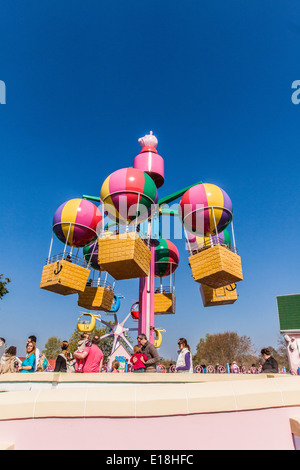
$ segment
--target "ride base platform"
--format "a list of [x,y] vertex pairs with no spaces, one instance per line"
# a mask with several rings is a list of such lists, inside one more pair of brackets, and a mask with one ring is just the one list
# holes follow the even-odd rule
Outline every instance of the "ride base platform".
[[[10,449],[55,450],[87,449],[94,450],[226,450],[292,450],[300,448],[300,376],[273,374],[224,374],[152,373],[136,374],[132,373],[70,374],[45,372],[32,374],[0,374],[0,416],[0,448]],[[146,429],[146,433],[136,431]]]

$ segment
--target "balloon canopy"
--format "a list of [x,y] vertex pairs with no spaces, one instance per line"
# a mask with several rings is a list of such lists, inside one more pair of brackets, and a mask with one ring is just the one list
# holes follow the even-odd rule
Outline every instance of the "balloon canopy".
[[75,247],[83,247],[95,240],[100,232],[102,223],[102,216],[101,212],[96,205],[89,201],[77,198],[78,199],[72,199],[59,206],[54,215],[53,220],[53,230],[59,240],[65,244]]
[[84,247],[83,250],[83,254],[84,258],[89,265],[94,269],[100,271],[100,266],[98,262],[98,243],[97,241],[89,245]]
[[203,248],[212,246],[217,244],[231,246],[231,238],[229,233],[227,229],[223,229],[225,230],[217,235],[210,236],[196,235],[189,233],[187,235],[187,245],[188,249],[192,250],[198,250]]
[[152,178],[141,170],[133,168],[124,168],[116,171],[107,177],[102,186],[100,194],[100,198],[103,203],[105,211],[111,219],[121,224],[131,223],[134,219],[139,223],[148,219],[151,210],[151,206],[157,202],[158,198],[157,188]]
[[176,270],[178,266],[179,262],[179,253],[177,247],[169,240],[164,239],[160,239],[159,245],[155,249],[155,277],[164,277],[168,276]]
[[194,186],[185,192],[182,197],[179,204],[179,215],[187,232],[191,232],[200,235],[212,235],[218,232],[222,232],[231,221],[232,219],[232,204],[230,198],[224,190],[213,184],[203,183]]

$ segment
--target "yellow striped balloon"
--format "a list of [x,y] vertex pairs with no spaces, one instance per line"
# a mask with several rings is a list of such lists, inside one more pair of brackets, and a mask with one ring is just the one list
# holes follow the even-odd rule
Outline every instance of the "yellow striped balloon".
[[77,198],[64,202],[56,211],[53,218],[53,231],[61,242],[70,246],[77,247],[83,247],[95,240],[100,232],[102,223],[102,216],[101,212],[97,206],[91,202],[80,198]]

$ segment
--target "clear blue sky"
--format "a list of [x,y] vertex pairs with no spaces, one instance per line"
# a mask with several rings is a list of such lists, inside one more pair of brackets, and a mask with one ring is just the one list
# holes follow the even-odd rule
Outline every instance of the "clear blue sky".
[[[131,0],[126,2],[81,1],[71,0],[44,2],[36,0],[16,0],[1,4],[0,55],[0,79],[6,83],[6,105],[0,105],[1,193],[0,272],[12,279],[8,294],[0,303],[0,334],[23,355],[27,336],[36,333],[41,350],[50,335],[68,339],[74,330],[79,312],[76,295],[65,297],[39,289],[40,278],[50,244],[53,214],[58,206],[66,200],[88,194],[99,196],[103,180],[116,169],[132,165],[134,156],[139,152],[138,138],[152,130],[159,140],[158,150],[165,160],[165,185],[158,191],[161,197],[201,180],[219,185],[230,195],[233,204],[236,241],[242,260],[244,281],[238,284],[238,301],[232,306],[203,308],[197,284],[192,279],[183,242],[177,244],[182,259],[176,278],[177,310],[176,316],[160,316],[155,325],[166,329],[160,354],[167,358],[176,357],[177,337],[186,336],[194,352],[199,339],[206,334],[233,331],[250,337],[257,349],[269,345],[277,346],[279,331],[276,295],[299,293],[299,191],[300,107],[291,103],[292,81],[300,79],[299,53],[300,47],[300,4],[295,0],[208,1],[190,0],[184,2]],[[138,281],[122,281],[117,284],[117,292],[126,296],[118,318],[123,319],[138,295]],[[127,326],[136,326],[130,319]]]

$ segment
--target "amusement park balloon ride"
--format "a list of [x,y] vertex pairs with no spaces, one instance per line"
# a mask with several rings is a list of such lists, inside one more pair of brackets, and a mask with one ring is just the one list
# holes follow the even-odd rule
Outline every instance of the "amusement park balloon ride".
[[[60,205],[54,214],[52,235],[48,258],[43,270],[40,288],[63,295],[78,294],[78,306],[87,310],[78,319],[78,330],[92,332],[98,320],[110,329],[103,337],[114,336],[112,353],[122,340],[132,349],[125,332],[134,330],[145,334],[151,343],[160,348],[163,330],[155,329],[155,315],[175,314],[175,272],[179,265],[180,256],[177,248],[172,241],[160,237],[159,222],[162,216],[178,217],[183,226],[192,274],[198,284],[204,307],[231,304],[237,300],[236,283],[243,279],[241,259],[237,252],[233,228],[232,202],[226,192],[214,184],[200,182],[160,199],[157,192],[164,182],[164,160],[157,152],[157,138],[151,133],[138,140],[142,148],[133,161],[133,166],[116,170],[103,181],[99,197],[85,195],[81,198],[71,199]],[[129,313],[120,324],[117,318],[121,297],[115,294],[115,282],[124,279],[139,279],[139,298],[132,306]],[[54,234],[65,248],[58,254],[52,254]],[[90,311],[102,311],[114,316],[114,323],[103,320],[100,314]],[[138,322],[138,328],[125,328],[124,324],[130,317]],[[167,205],[180,198],[178,210],[170,210]],[[155,279],[159,279],[159,286],[155,288]],[[104,225],[104,216],[110,222]],[[232,235],[227,231],[230,226]],[[79,255],[80,248],[84,254]]]

